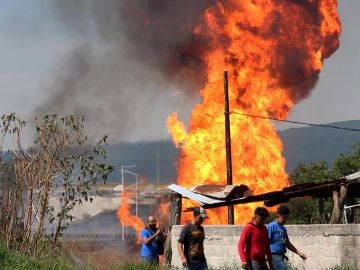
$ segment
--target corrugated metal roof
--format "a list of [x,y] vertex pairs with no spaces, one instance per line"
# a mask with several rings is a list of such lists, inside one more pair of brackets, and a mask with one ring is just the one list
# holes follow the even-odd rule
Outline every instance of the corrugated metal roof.
[[193,200],[197,202],[201,205],[219,203],[226,201],[224,200],[214,199],[209,197],[192,191],[184,188],[175,184],[172,184],[168,186],[169,189],[182,195],[183,196]]
[[360,180],[360,171],[357,172],[352,174],[345,177],[346,180]]
[[197,193],[208,196],[220,199],[224,199],[226,200],[239,198],[244,196],[245,191],[249,190],[249,188],[245,185],[238,186],[228,185],[196,185],[198,186],[194,186],[191,190]]

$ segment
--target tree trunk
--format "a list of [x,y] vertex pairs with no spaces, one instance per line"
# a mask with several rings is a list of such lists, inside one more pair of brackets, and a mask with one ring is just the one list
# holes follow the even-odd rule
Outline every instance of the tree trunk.
[[343,185],[340,188],[340,192],[339,192],[335,190],[333,192],[333,208],[330,224],[337,224],[341,223],[342,215],[343,215],[344,203],[347,193],[347,187]]
[[164,261],[165,265],[170,266],[171,264],[172,257],[171,240],[171,230],[173,225],[179,225],[181,220],[182,200],[182,196],[179,194],[174,192],[170,192],[169,194],[170,208],[170,216],[169,227],[167,236],[165,244],[164,257],[165,257]]
[[[354,223],[355,217],[355,208],[351,208],[349,209],[348,222],[350,223]],[[349,205],[354,205],[355,203],[355,198],[353,197],[352,196],[346,204]]]
[[324,215],[324,198],[320,197],[318,200],[319,214],[319,223],[326,223],[326,219]]

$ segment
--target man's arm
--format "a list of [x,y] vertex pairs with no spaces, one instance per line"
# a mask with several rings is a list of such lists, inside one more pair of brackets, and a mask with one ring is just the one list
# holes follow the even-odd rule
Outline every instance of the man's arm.
[[250,231],[248,227],[246,225],[241,233],[240,238],[238,244],[238,251],[240,258],[242,262],[242,267],[243,269],[247,269],[248,268],[247,263],[248,260],[250,260],[250,258],[247,258],[247,251],[245,254],[245,249],[246,249],[250,248],[247,246],[248,240],[250,236]]
[[265,227],[265,233],[266,239],[265,237],[266,253],[267,259],[269,266],[270,270],[273,270],[272,257],[270,246],[270,243],[268,231]]
[[184,267],[187,266],[187,260],[185,256],[183,247],[183,243],[179,242],[177,244],[178,251],[181,258],[182,263]]
[[157,229],[156,233],[149,237],[146,237],[147,235],[144,236],[143,239],[144,244],[148,244],[149,243],[155,239],[157,235],[160,235],[158,234],[162,231],[159,229]]
[[184,267],[187,267],[187,261],[186,257],[184,253],[184,247],[186,240],[187,238],[188,240],[188,225],[185,225],[182,229],[180,233],[177,245],[178,251],[181,258],[182,263]]
[[287,239],[286,246],[290,251],[291,251],[299,255],[301,258],[305,260],[307,258],[305,254],[302,253],[302,252],[295,248],[293,244],[288,240]]

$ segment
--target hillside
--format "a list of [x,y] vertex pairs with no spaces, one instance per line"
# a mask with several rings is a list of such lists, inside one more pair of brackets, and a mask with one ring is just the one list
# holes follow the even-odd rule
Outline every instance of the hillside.
[[[174,182],[176,178],[176,160],[179,152],[178,151],[170,140],[166,141],[145,142],[135,143],[123,143],[107,146],[107,157],[108,161],[115,166],[115,171],[110,176],[110,181],[115,181],[120,183],[121,176],[120,171],[122,165],[132,165],[136,164],[136,168],[130,168],[129,171],[139,174],[139,182],[145,177],[147,181],[156,182]],[[135,177],[130,175],[126,174],[126,178],[133,182]]]
[[[292,128],[283,131],[279,131],[278,134],[282,141],[284,146],[283,155],[286,159],[287,162],[286,167],[286,172],[291,172],[299,163],[303,163],[307,164],[315,161],[322,160],[326,161],[330,164],[342,153],[350,151],[352,146],[356,141],[360,142],[360,132],[310,126],[308,127],[296,128]],[[348,121],[329,123],[328,125],[346,128],[360,129],[360,120],[354,120],[352,121]]]
[[[303,163],[307,164],[314,161],[323,160],[332,163],[340,154],[351,150],[351,145],[357,141],[360,141],[360,132],[349,131],[337,129],[310,126],[308,127],[292,128],[277,132],[283,142],[283,155],[286,159],[286,172],[291,172],[299,163]],[[136,164],[136,168],[129,169],[132,171],[139,174],[139,180],[143,175],[148,181],[155,182],[174,182],[176,178],[176,162],[179,151],[176,149],[171,141],[158,141],[154,142],[143,142],[134,144],[130,143],[125,143],[108,146],[108,160],[116,167],[116,171],[109,177],[113,181],[120,182],[120,171],[121,165],[129,165]],[[360,129],[360,120],[348,121],[329,123],[328,125],[350,128]],[[134,177],[130,175],[126,175],[127,181],[133,181]]]

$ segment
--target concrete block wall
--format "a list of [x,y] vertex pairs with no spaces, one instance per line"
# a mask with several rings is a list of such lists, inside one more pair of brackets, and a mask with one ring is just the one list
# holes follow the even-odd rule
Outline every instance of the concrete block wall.
[[[360,270],[360,224],[339,224],[335,225],[321,224],[314,224],[310,225],[287,225],[288,232],[290,240],[296,247],[306,254],[308,259],[304,261],[295,254],[289,251],[287,253],[291,264],[301,270],[324,270],[334,266],[347,264],[352,265]],[[240,233],[243,227],[242,225],[205,225],[205,238],[204,247],[208,265],[214,267],[231,266],[235,269],[241,269],[241,264],[238,253],[237,248]],[[181,267],[181,261],[177,249],[177,241],[182,225],[173,226],[171,234],[173,255],[172,260],[172,266],[177,267]]]

